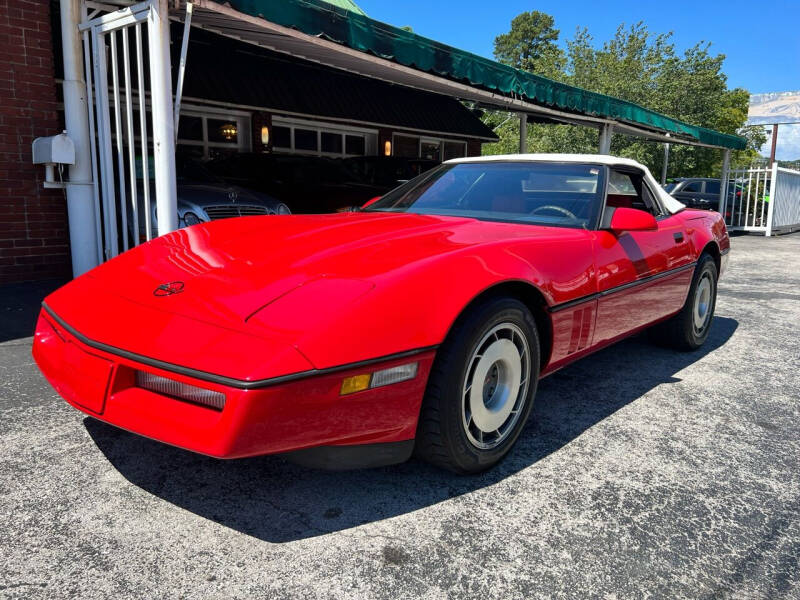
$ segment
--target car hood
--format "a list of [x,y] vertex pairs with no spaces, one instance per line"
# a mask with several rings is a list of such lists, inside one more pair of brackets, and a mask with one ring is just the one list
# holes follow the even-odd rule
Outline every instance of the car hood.
[[[475,224],[474,220],[430,216],[368,213],[343,213],[332,215],[299,215],[252,217],[217,221],[179,230],[142,245],[96,268],[87,275],[112,287],[114,293],[139,304],[233,327],[244,327],[255,312],[286,293],[313,280],[354,280],[372,283],[394,270],[407,268],[410,264],[481,240],[474,233],[466,238],[456,233]],[[158,286],[171,282],[182,282],[183,291],[167,299],[154,293]]]
[[[142,333],[152,327],[155,340],[175,319],[186,330],[209,327],[267,341],[270,352],[295,347],[316,369],[406,350],[429,341],[423,328],[397,340],[358,334],[358,340],[341,340],[349,335],[341,321],[359,322],[365,328],[368,319],[386,321],[404,300],[404,281],[425,270],[425,264],[441,266],[447,256],[481,244],[507,244],[513,237],[547,237],[565,229],[481,222],[473,219],[406,214],[368,213],[344,213],[331,215],[298,215],[251,217],[213,222],[182,229],[137,247],[100,266],[56,292],[48,301],[56,313],[77,329],[92,329],[94,339],[129,350],[135,339],[139,353],[147,350]],[[159,352],[162,359],[182,365],[161,343],[150,352]],[[283,363],[268,375],[283,374],[299,367]],[[340,353],[332,352],[334,337],[350,350]],[[207,334],[202,341],[204,349],[214,347]],[[181,336],[173,334],[174,343],[180,344]],[[446,283],[440,275],[437,279],[446,288]]]

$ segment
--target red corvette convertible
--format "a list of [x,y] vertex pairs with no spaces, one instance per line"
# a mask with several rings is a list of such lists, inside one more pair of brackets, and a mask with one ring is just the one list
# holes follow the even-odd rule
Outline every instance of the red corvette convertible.
[[144,436],[215,457],[230,458],[285,452],[299,462],[330,467],[372,466],[403,461],[413,454],[459,473],[479,472],[498,462],[513,446],[530,412],[539,379],[576,360],[647,327],[656,340],[684,351],[698,348],[709,335],[719,278],[727,263],[730,242],[720,214],[687,209],[661,190],[646,168],[630,160],[591,155],[524,155],[454,160],[433,169],[351,214],[249,217],[202,224],[168,234],[124,254],[78,278],[46,298],[37,326],[32,353],[45,376],[70,404],[93,417]]

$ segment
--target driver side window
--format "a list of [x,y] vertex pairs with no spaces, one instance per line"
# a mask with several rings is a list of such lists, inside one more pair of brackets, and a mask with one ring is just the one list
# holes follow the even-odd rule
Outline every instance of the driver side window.
[[662,215],[661,208],[648,187],[644,182],[643,175],[639,173],[611,169],[610,173],[606,203],[607,208],[631,208],[645,211],[650,213],[657,218]]

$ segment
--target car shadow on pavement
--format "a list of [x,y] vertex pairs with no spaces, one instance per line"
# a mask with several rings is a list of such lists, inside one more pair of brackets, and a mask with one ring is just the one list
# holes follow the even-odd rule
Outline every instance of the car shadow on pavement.
[[401,465],[362,471],[330,472],[302,468],[275,456],[223,461],[197,455],[132,434],[87,417],[84,422],[88,433],[113,466],[129,481],[152,494],[200,516],[268,542],[279,543],[317,536],[408,513],[494,484],[554,453],[596,424],[659,385],[680,381],[674,375],[728,342],[739,324],[733,319],[716,317],[707,343],[696,352],[680,353],[649,344],[643,337],[633,338],[597,353],[541,381],[533,412],[514,449],[500,465],[484,474],[466,477],[450,474],[416,460]]

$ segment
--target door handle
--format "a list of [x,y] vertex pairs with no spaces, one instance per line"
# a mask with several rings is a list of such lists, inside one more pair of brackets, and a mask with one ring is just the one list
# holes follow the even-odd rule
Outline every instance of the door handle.
[[675,243],[681,243],[684,241],[684,237],[683,233],[674,233],[674,239]]

